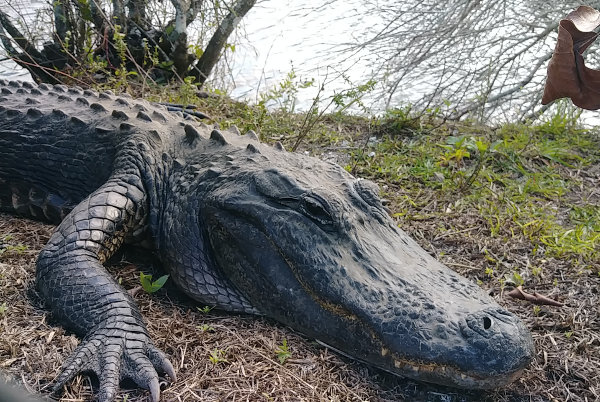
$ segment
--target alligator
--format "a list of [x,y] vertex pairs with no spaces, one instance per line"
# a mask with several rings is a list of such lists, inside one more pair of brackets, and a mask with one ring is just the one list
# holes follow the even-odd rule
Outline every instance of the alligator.
[[159,375],[177,376],[167,356],[153,344],[135,302],[102,266],[123,244],[138,244],[150,249],[181,291],[197,301],[224,311],[267,316],[349,357],[403,377],[466,389],[488,389],[504,386],[520,376],[535,354],[531,334],[517,317],[501,307],[477,285],[438,262],[398,227],[381,201],[376,183],[356,178],[336,164],[260,142],[252,130],[242,136],[237,129],[222,130],[168,111],[166,107],[128,96],[64,86],[0,80],[0,211],[53,222],[58,226],[36,261],[36,288],[56,319],[83,340],[65,361],[54,385],[57,393],[76,375],[85,371],[99,376],[99,401],[113,400],[121,380],[127,378],[148,391],[153,402],[160,399]]

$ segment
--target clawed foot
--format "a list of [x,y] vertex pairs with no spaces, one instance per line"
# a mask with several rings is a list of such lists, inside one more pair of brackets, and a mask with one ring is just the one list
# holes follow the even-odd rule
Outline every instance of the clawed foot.
[[84,372],[92,372],[96,374],[99,380],[99,388],[98,401],[103,402],[113,401],[117,392],[120,380],[131,379],[140,387],[149,390],[152,402],[158,402],[160,397],[159,374],[167,374],[171,380],[175,380],[176,376],[172,365],[163,352],[156,348],[145,331],[141,329],[136,332],[113,328],[97,330],[87,336],[65,362],[61,372],[57,379],[53,392],[58,393],[63,389],[64,385],[78,374]]

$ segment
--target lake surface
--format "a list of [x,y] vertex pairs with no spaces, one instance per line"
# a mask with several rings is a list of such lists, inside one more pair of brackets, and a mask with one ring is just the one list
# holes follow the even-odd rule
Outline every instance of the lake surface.
[[[307,109],[320,86],[324,85],[324,97],[329,96],[338,90],[365,83],[370,79],[377,63],[365,54],[341,51],[356,40],[357,32],[362,35],[375,30],[378,24],[377,17],[363,15],[360,0],[334,1],[324,5],[322,0],[261,0],[249,12],[236,32],[236,48],[228,62],[231,73],[215,82],[215,86],[225,88],[234,98],[258,101],[260,93],[281,83],[290,71],[294,70],[299,81],[315,79],[314,86],[298,92],[298,110]],[[31,80],[30,74],[9,60],[0,62],[0,77],[25,80]],[[46,4],[39,0],[25,0],[29,5],[26,11],[31,14]],[[8,0],[2,0],[0,5],[5,9]]]
[[[365,83],[385,67],[383,60],[364,50],[348,50],[358,43],[375,36],[385,24],[384,20],[361,0],[262,0],[251,9],[230,39],[236,45],[235,52],[226,54],[226,69],[221,69],[212,81],[213,87],[226,90],[233,98],[257,102],[262,94],[279,85],[293,69],[296,74],[296,82],[315,80],[310,88],[298,90],[295,111],[308,110],[319,89],[324,88],[319,95],[322,100],[342,90]],[[0,0],[0,9],[11,14],[19,13],[31,17],[39,10],[47,5],[48,0]],[[430,89],[421,87],[415,82],[409,82],[398,88],[393,97],[391,107],[417,102],[422,94],[429,93]],[[28,73],[9,60],[0,61],[0,77],[25,80],[32,80]],[[380,83],[375,90],[364,98],[365,104],[373,112],[383,111],[386,106],[384,98],[386,91]],[[585,111],[582,117],[586,123],[595,126],[599,124],[598,113]],[[32,32],[38,32],[48,26],[48,22],[29,27]],[[378,5],[394,4],[394,0],[379,0]],[[423,82],[433,81],[425,74],[420,77]],[[190,42],[196,36],[192,28],[189,34]]]

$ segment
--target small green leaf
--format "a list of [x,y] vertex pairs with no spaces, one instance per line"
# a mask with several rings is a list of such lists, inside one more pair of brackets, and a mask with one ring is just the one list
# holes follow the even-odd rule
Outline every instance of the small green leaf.
[[291,357],[291,353],[290,353],[288,348],[287,339],[284,338],[282,345],[278,346],[277,351],[276,349],[276,354],[280,363],[280,364],[284,364],[287,359]]
[[155,289],[157,290],[163,287],[169,277],[169,275],[163,275],[154,282],[153,282],[152,286],[157,288]]
[[206,306],[202,306],[204,307],[197,307],[197,310],[202,313],[204,314],[208,314],[214,307]]
[[152,275],[147,275],[142,272],[140,272],[140,281],[142,286],[145,291],[150,293],[150,291],[152,283],[151,284]]
[[210,352],[209,360],[215,365],[219,363],[228,363],[228,361],[226,358],[226,354],[224,350],[219,349],[215,349]]
[[169,275],[162,276],[153,282],[152,279],[152,275],[150,274],[147,275],[141,272],[140,273],[140,281],[143,289],[148,293],[153,293],[157,291],[162,288],[168,279]]

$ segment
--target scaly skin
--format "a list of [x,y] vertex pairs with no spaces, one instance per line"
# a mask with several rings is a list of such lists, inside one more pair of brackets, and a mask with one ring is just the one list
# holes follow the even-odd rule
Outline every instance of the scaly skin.
[[182,291],[204,304],[228,311],[267,315],[347,355],[399,375],[464,388],[491,388],[505,385],[519,376],[534,354],[530,333],[517,318],[499,306],[475,285],[436,261],[395,225],[381,204],[375,184],[355,178],[336,165],[260,144],[253,133],[220,132],[146,102],[73,88],[0,82],[0,210],[60,223],[37,262],[37,286],[55,315],[84,339],[66,362],[56,384],[57,391],[78,372],[91,371],[100,377],[100,401],[112,401],[121,379],[130,377],[140,386],[150,390],[154,401],[159,399],[158,374],[176,375],[166,356],[153,345],[135,303],[103,268],[103,263],[125,242],[142,242],[152,249]]

